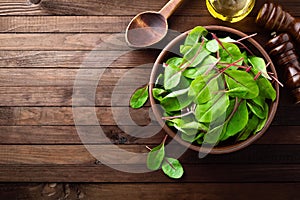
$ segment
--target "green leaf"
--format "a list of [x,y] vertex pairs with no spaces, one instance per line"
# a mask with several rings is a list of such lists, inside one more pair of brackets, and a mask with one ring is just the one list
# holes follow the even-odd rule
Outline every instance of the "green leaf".
[[179,67],[172,65],[167,65],[166,67],[165,65],[164,80],[164,88],[167,90],[171,89],[175,87],[179,84],[181,76],[181,72]]
[[197,140],[197,141],[199,140],[203,140],[203,135],[204,137],[205,133],[199,133],[196,135],[188,135],[184,133],[181,133],[181,139],[188,142],[192,143]]
[[178,130],[184,133],[189,136],[193,136],[197,134],[200,131],[207,131],[208,129],[208,127],[201,123],[194,121],[195,120],[191,117],[185,117],[183,118],[179,118],[168,120],[171,122],[172,122],[174,127]]
[[254,131],[256,129],[259,122],[259,120],[257,116],[255,115],[253,115],[252,118],[249,119],[248,123],[244,129],[240,134],[238,138],[239,141],[246,140]]
[[188,93],[188,94],[190,97],[194,97],[194,102],[197,104],[203,104],[210,100],[215,94],[218,91],[219,87],[218,80],[219,76],[213,77],[212,79],[213,74],[209,75],[211,76],[199,76],[191,82],[190,89]]
[[219,50],[219,46],[218,42],[214,39],[215,40],[211,40],[206,43],[206,49],[211,52],[214,53],[215,53]]
[[253,69],[252,70],[256,75],[259,72],[261,72],[262,76],[270,80],[271,80],[271,78],[268,74],[266,68],[266,64],[264,59],[259,57],[253,56],[252,56],[248,58],[248,60],[252,65]]
[[133,95],[131,96],[130,101],[130,106],[133,108],[139,108],[143,106],[146,102],[148,98],[148,85],[145,86],[135,91]]
[[212,144],[217,144],[221,138],[221,135],[222,137],[224,131],[226,131],[226,126],[227,124],[226,123],[215,127],[210,130],[205,134],[203,143]]
[[172,65],[178,67],[183,64],[184,59],[179,57],[173,57],[169,59],[168,59],[166,63],[168,65]]
[[154,87],[159,87],[163,86],[164,82],[163,74],[159,74],[155,82]]
[[225,75],[226,82],[229,89],[228,94],[233,97],[237,97],[245,99],[252,99],[258,96],[259,94],[259,88],[256,81],[252,78],[254,77],[248,73],[244,71],[238,70],[226,70]]
[[187,68],[187,69],[183,71],[183,76],[187,77],[188,78],[193,79],[197,78],[197,77],[202,75],[208,71],[208,70],[212,68],[212,66],[216,64],[217,60],[214,56],[208,55],[201,63],[194,68]]
[[193,100],[194,99],[190,97],[186,94],[181,95],[176,97],[169,97],[171,98],[164,97],[160,102],[163,107],[167,112],[178,111],[179,111],[191,104]]
[[161,143],[159,146],[155,147],[148,153],[147,160],[147,165],[148,169],[152,170],[156,170],[160,167],[163,160],[165,156],[165,152],[164,143]]
[[277,96],[276,91],[272,85],[270,81],[263,77],[260,77],[256,80],[259,87],[260,92],[259,94],[260,96],[265,98],[270,99],[273,101],[275,101],[276,97]]
[[215,97],[210,101],[204,104],[197,105],[196,109],[195,110],[195,115],[196,119],[200,122],[209,123],[215,120],[221,115],[226,112],[227,109],[229,105],[229,99],[228,95],[224,94],[215,95]]
[[[222,43],[225,49],[224,50],[221,46],[220,49],[220,57],[222,62],[228,63],[232,63],[237,61],[243,57],[243,56],[239,48],[236,44],[223,42],[224,43]],[[241,65],[243,63],[242,59],[241,61],[236,64]]]
[[188,35],[185,40],[184,45],[181,45],[180,50],[181,53],[184,54],[188,51],[189,51],[191,47],[195,44],[199,42],[203,35],[205,37],[208,33],[208,32],[205,28],[201,26],[196,26],[198,27],[193,28]]
[[179,90],[175,91],[174,91],[170,93],[163,98],[167,98],[165,99],[169,98],[173,98],[176,97],[176,98],[180,96],[188,93],[189,89],[190,88],[186,88],[184,89]]
[[162,101],[164,94],[166,94],[166,91],[164,89],[158,88],[153,88],[152,91],[153,96],[156,100],[161,101]]
[[189,51],[184,54],[184,59],[188,61],[189,65],[189,67],[193,67],[196,66],[202,62],[210,53],[201,43],[198,43],[193,46],[192,47]]
[[183,168],[179,161],[177,159],[171,158],[166,157],[165,160],[162,165],[162,169],[165,174],[171,178],[177,179],[181,178],[184,172]]
[[269,111],[269,106],[266,102],[264,105],[265,117],[262,121],[261,119],[260,121],[255,132],[256,133],[262,130],[266,123],[268,119]]
[[239,106],[236,111],[232,117],[228,122],[228,123],[225,135],[222,138],[222,140],[225,140],[232,136],[233,136],[238,133],[242,130],[244,129],[248,122],[248,118],[249,116],[247,108],[246,101],[244,100],[241,101],[243,102],[240,102]]
[[248,100],[247,105],[252,112],[258,117],[261,119],[264,119],[265,117],[265,113],[263,109],[262,108],[251,101],[249,101]]

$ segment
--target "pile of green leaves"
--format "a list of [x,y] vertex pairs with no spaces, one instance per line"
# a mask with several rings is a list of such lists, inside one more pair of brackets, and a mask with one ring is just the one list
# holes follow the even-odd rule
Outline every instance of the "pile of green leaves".
[[[269,102],[276,100],[276,92],[271,83],[271,78],[267,71],[267,66],[263,58],[250,54],[247,47],[239,42],[229,37],[223,38],[219,38],[214,34],[209,32],[204,28],[199,26],[193,29],[186,38],[184,43],[180,48],[181,57],[173,57],[167,60],[164,64],[164,72],[158,76],[152,92],[154,97],[164,109],[164,118],[167,124],[177,129],[183,140],[200,144],[206,143],[215,145],[230,138],[235,138],[235,141],[246,140],[251,134],[255,134],[263,128],[267,120],[269,111]],[[210,35],[211,39],[207,39]]]
[[[185,141],[192,143],[217,145],[228,140],[232,140],[235,142],[245,140],[262,129],[267,121],[269,112],[269,104],[276,99],[276,92],[271,83],[272,78],[272,74],[267,72],[267,65],[263,58],[253,55],[246,45],[242,44],[241,40],[237,41],[229,37],[223,38],[219,38],[213,33],[209,33],[204,27],[198,26],[191,31],[186,38],[184,44],[180,46],[180,52],[182,56],[169,58],[163,65],[163,72],[158,76],[152,91],[153,97],[157,100],[164,110],[163,117],[169,127],[173,127],[181,137]],[[131,98],[130,105],[134,108],[139,108],[147,101],[148,95],[148,84],[146,86],[136,91]]]

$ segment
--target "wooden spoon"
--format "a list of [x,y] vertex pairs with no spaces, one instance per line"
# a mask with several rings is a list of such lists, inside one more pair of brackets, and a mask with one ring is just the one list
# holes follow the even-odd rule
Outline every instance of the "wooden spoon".
[[166,35],[168,31],[168,25],[167,20],[172,14],[181,4],[184,0],[171,0],[158,12],[152,11],[148,11],[140,13],[133,18],[127,27],[126,32],[126,41],[129,46],[138,48],[143,47],[147,47],[152,45],[158,42],[163,39]]

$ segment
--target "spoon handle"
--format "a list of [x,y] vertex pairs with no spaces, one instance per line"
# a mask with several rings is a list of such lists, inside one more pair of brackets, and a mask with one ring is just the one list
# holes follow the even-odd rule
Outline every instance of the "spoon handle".
[[159,12],[161,15],[165,17],[165,19],[168,19],[173,13],[181,4],[184,0],[170,0]]

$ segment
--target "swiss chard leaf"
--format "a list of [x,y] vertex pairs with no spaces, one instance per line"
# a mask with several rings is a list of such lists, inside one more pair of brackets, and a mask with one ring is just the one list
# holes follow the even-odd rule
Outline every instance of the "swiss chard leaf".
[[141,88],[140,88],[134,92],[130,99],[130,106],[133,108],[139,108],[143,106],[146,102],[148,99],[148,85],[145,86]]
[[242,100],[239,105],[236,111],[228,122],[226,132],[222,138],[222,140],[225,140],[232,136],[236,135],[238,133],[242,130],[244,129],[248,122],[248,116],[249,116],[247,107],[246,102],[245,100]]
[[194,28],[193,28],[188,35],[185,40],[184,45],[181,45],[180,47],[180,51],[182,54],[186,54],[187,50],[188,52],[192,46],[200,41],[201,38],[206,36],[208,33],[208,32],[204,27],[198,26]]
[[258,57],[254,56],[252,56],[248,58],[248,60],[251,64],[253,68],[252,71],[256,74],[260,72],[261,72],[262,76],[270,80],[271,80],[271,78],[268,74],[266,68],[266,64],[263,58]]
[[165,156],[165,152],[164,143],[161,143],[161,144],[156,147],[155,147],[148,153],[147,160],[147,165],[148,169],[152,170],[156,170],[160,168],[162,162]]
[[263,109],[259,106],[257,105],[252,101],[248,101],[247,104],[247,105],[249,108],[258,118],[263,119],[265,118],[265,113]]
[[[236,44],[224,42],[222,43],[223,47],[220,47],[220,57],[222,62],[228,63],[232,63],[237,61],[243,57],[243,56],[239,48]],[[240,61],[235,64],[241,65],[243,61],[243,60]]]
[[162,169],[165,174],[171,178],[177,179],[181,178],[184,172],[184,170],[182,166],[178,160],[173,158],[166,157],[165,160],[162,165]]
[[229,97],[225,94],[218,94],[220,95],[216,95],[212,100],[207,102],[208,103],[197,105],[197,106],[195,110],[195,115],[196,119],[200,122],[207,123],[209,123],[215,120],[221,115],[226,112],[227,109],[229,105]]
[[217,59],[216,57],[209,55],[201,62],[201,63],[194,68],[187,68],[187,69],[183,71],[183,76],[188,77],[186,78],[194,79],[198,77],[199,76],[203,75],[205,73],[214,66],[216,65]]
[[[167,112],[179,111],[188,106],[192,103],[193,99],[194,98],[189,97],[186,93],[183,94],[175,97],[167,97],[167,96],[162,99],[160,103]],[[170,95],[172,96],[172,94]]]
[[209,54],[210,56],[210,52],[205,48],[203,44],[199,43],[196,44],[190,48],[190,50],[184,54],[184,59],[188,61],[189,65],[189,67],[194,67],[201,63]]
[[264,119],[260,120],[259,125],[258,123],[257,128],[255,132],[256,133],[262,130],[266,123],[268,119],[269,111],[269,106],[266,102],[264,105],[264,109],[265,117]]
[[206,49],[211,52],[214,53],[215,53],[219,50],[219,46],[218,42],[214,39],[215,40],[211,40],[206,43]]
[[225,77],[227,85],[229,89],[228,93],[230,95],[229,96],[241,98],[246,99],[252,99],[258,96],[259,94],[259,88],[256,81],[252,78],[254,77],[248,73],[244,71],[238,70],[226,70]]
[[171,89],[175,87],[179,84],[181,77],[181,72],[179,67],[170,64],[165,66],[164,79],[164,88],[167,90]]
[[240,134],[238,138],[239,141],[245,140],[253,133],[257,126],[259,122],[258,116],[254,115],[249,119],[248,123],[244,129]]
[[263,77],[260,77],[256,80],[259,87],[260,92],[259,94],[260,96],[265,98],[270,99],[273,101],[275,101],[276,97],[277,96],[276,91],[272,85],[267,79]]
[[152,91],[153,96],[156,100],[161,101],[163,100],[164,96],[166,93],[167,92],[163,89],[159,88],[153,88]]

